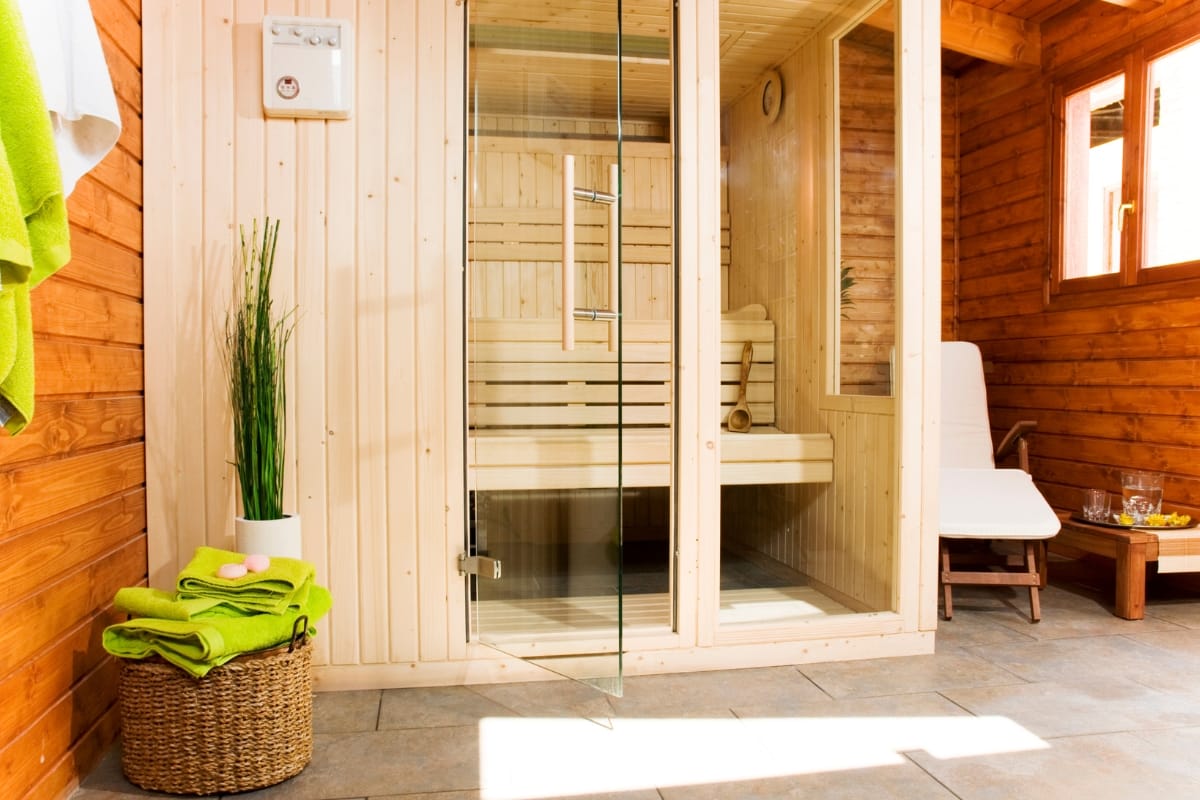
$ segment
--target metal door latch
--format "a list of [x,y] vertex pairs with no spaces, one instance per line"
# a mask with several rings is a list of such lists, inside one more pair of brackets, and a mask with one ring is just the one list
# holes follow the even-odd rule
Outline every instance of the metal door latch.
[[464,553],[459,555],[459,576],[473,575],[492,580],[497,580],[501,578],[501,570],[502,564],[500,560],[484,556],[469,556]]

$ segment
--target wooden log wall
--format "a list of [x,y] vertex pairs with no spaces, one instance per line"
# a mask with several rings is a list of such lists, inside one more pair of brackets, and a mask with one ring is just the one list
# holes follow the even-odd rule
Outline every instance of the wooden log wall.
[[855,41],[854,37],[864,25],[838,44],[839,155],[840,159],[840,268],[846,268],[853,281],[840,315],[840,391],[849,394],[884,395],[891,394],[891,353],[895,342],[896,256],[895,217],[896,190],[895,69],[889,34],[880,43]]
[[997,436],[1018,419],[1037,419],[1040,427],[1031,442],[1031,472],[1054,507],[1078,508],[1081,488],[1096,487],[1119,491],[1119,470],[1131,467],[1165,471],[1164,506],[1196,515],[1200,508],[1200,467],[1194,455],[1200,443],[1200,399],[1196,358],[1200,331],[1200,288],[1194,282],[1166,286],[1154,303],[1117,289],[1100,305],[1081,307],[1046,299],[1045,288],[1051,264],[1048,241],[1050,207],[1050,89],[1056,77],[1103,60],[1112,61],[1147,37],[1200,15],[1198,0],[1169,0],[1151,11],[1139,12],[1100,3],[1084,3],[1042,25],[1043,61],[1042,71],[983,66],[959,78],[960,195],[958,236],[957,297],[944,308],[960,339],[978,342],[985,356],[992,423]]
[[115,739],[119,723],[116,694],[119,665],[99,644],[102,628],[121,618],[110,605],[117,589],[146,581],[147,564],[142,342],[142,104],[140,0],[90,0],[116,93],[124,128],[118,145],[95,170],[80,180],[68,202],[72,261],[33,292],[37,394],[34,421],[16,438],[0,433],[0,712],[0,798],[57,798],[66,796]]

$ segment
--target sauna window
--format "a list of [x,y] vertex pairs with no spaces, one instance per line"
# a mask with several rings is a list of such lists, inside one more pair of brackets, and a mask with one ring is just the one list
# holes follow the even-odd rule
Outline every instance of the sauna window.
[[[1057,286],[1060,291],[1111,287],[1200,274],[1200,241],[1194,234],[1195,219],[1200,218],[1200,197],[1194,189],[1200,181],[1200,159],[1195,159],[1195,132],[1200,126],[1200,87],[1193,77],[1200,72],[1200,44],[1199,40],[1180,46],[1133,52],[1123,60],[1123,72],[1063,84],[1058,94],[1059,123],[1056,127],[1057,186],[1061,199],[1057,224],[1058,265]],[[1191,265],[1189,270],[1163,269]]]
[[895,311],[897,248],[895,232],[896,208],[896,127],[894,34],[885,29],[863,22],[838,39],[835,50],[837,87],[835,111],[838,164],[836,203],[837,222],[837,258],[834,277],[837,294],[837,387],[840,394],[886,396],[892,394],[892,354],[895,342]]

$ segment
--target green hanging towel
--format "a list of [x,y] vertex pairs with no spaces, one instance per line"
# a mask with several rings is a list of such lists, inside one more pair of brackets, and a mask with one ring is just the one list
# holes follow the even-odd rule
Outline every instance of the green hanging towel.
[[13,435],[27,426],[34,408],[33,338],[29,291],[70,260],[69,229],[60,173],[50,119],[15,0],[0,0],[0,63],[4,63],[4,79],[0,81],[0,277],[0,423]]

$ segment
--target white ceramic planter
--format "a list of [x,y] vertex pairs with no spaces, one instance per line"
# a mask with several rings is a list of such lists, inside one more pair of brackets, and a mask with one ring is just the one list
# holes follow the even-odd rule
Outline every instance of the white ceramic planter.
[[288,515],[281,519],[271,520],[249,520],[242,517],[235,517],[235,538],[238,552],[246,554],[259,554],[301,559],[301,527],[299,515]]

